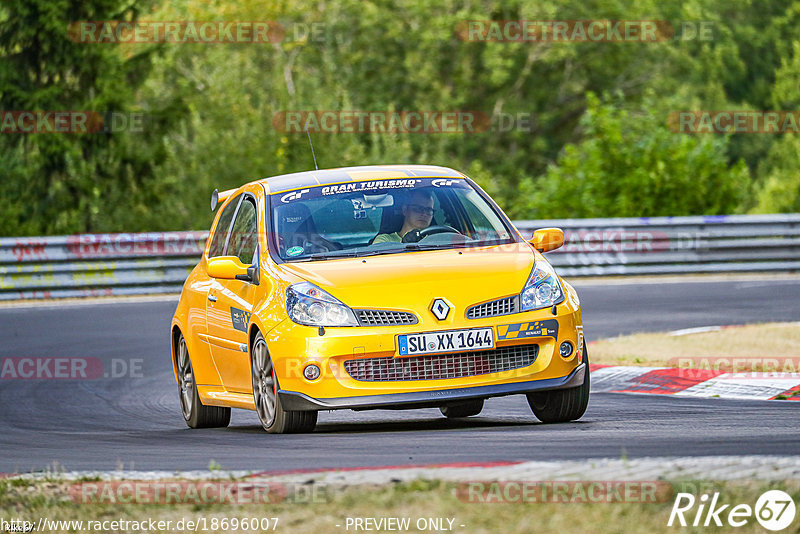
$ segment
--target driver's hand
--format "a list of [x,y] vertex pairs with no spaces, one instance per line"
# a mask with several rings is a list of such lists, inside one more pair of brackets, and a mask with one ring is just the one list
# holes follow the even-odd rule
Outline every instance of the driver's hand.
[[414,243],[420,241],[421,237],[420,232],[422,231],[417,229],[412,229],[403,236],[401,241],[404,243]]

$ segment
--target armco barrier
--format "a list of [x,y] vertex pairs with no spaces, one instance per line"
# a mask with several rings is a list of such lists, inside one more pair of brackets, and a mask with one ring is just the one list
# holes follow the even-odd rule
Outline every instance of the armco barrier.
[[[546,254],[561,275],[568,277],[585,276],[770,271],[800,271],[800,214],[780,215],[541,220],[517,221],[515,226],[528,238],[536,228],[555,226],[565,230],[566,246]],[[177,293],[203,250],[208,232],[167,232],[127,234],[89,234],[70,236],[15,238],[0,238],[0,300],[164,293]]]
[[179,292],[188,274],[196,263],[204,248],[208,232],[166,232],[161,233],[111,234],[89,234],[65,236],[0,239],[0,300],[53,298],[168,293]]
[[769,215],[708,216],[518,221],[514,223],[525,237],[529,237],[534,229],[546,226],[561,227],[565,233],[565,246],[547,254],[548,259],[562,276],[641,275],[800,270],[800,213]]

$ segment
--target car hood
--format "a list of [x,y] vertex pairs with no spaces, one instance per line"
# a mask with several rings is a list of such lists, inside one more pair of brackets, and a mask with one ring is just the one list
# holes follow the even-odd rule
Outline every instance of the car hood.
[[434,298],[444,298],[450,302],[462,317],[465,308],[477,303],[519,293],[530,275],[535,257],[533,249],[525,242],[485,247],[413,252],[302,263],[285,263],[278,266],[284,273],[313,283],[351,307],[411,310],[421,311],[428,308]]

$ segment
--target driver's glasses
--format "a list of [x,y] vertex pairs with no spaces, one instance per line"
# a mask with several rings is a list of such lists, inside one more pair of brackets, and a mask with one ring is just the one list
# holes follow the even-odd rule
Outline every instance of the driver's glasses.
[[416,204],[409,204],[408,207],[414,212],[419,215],[433,216],[435,209]]

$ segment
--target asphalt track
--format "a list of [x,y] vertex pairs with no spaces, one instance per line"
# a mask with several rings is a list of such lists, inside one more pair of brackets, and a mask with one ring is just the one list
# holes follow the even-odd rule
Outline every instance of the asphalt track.
[[[306,435],[268,435],[262,431],[253,412],[235,410],[229,429],[189,430],[182,420],[169,359],[167,328],[176,302],[164,300],[0,308],[0,357],[79,356],[100,358],[106,365],[113,359],[142,359],[141,377],[86,380],[0,380],[0,472],[25,472],[54,466],[68,470],[191,470],[208,468],[211,459],[226,469],[276,470],[495,461],[571,459],[610,457],[745,455],[755,454],[796,455],[800,450],[800,428],[796,403],[683,398],[617,394],[593,394],[587,414],[577,423],[544,426],[536,421],[522,396],[490,399],[481,415],[464,421],[447,421],[435,410],[352,412],[322,412],[316,432]],[[576,282],[582,302],[588,340],[633,332],[666,330],[708,325],[800,320],[800,278],[782,280],[702,281],[614,285],[602,282]]]

